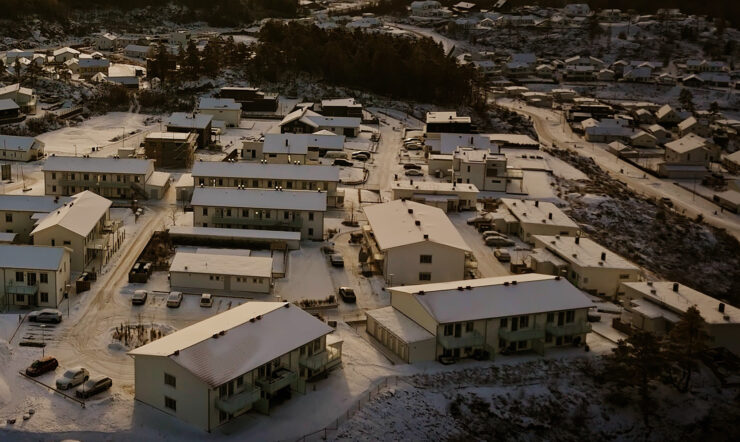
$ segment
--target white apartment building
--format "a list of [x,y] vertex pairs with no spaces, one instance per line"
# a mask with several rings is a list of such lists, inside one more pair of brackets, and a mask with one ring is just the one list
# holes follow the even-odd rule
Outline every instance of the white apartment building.
[[470,248],[452,223],[441,209],[410,201],[396,200],[391,202],[368,206],[363,208],[369,224],[363,227],[363,245],[368,263],[384,275],[388,284],[393,285],[439,282],[464,279],[466,254],[471,252]]
[[535,235],[551,236],[555,235],[566,236],[576,236],[580,231],[580,227],[557,207],[554,203],[534,200],[523,200],[507,198],[501,198],[501,205],[497,211],[493,212],[492,217],[493,224],[498,231],[519,236],[524,242],[533,243]]
[[463,183],[475,185],[480,191],[487,191],[506,192],[508,180],[507,165],[507,160],[504,154],[495,154],[488,150],[480,150],[468,148],[457,148],[453,155],[453,181],[459,184]]
[[332,328],[296,306],[281,302],[247,302],[241,305],[173,333],[129,352],[134,359],[135,377],[135,399],[203,430],[210,431],[252,410],[267,414],[273,405],[291,396],[291,392],[310,394],[306,383],[341,364],[341,342],[332,336]]
[[427,205],[439,208],[445,212],[453,212],[463,210],[475,210],[479,192],[476,186],[472,184],[462,184],[428,181],[411,180],[407,181],[396,181],[391,184],[392,200],[408,200]]
[[367,312],[367,332],[404,361],[410,363],[435,360],[440,357],[463,358],[472,357],[492,359],[499,355],[524,351],[534,351],[542,355],[548,348],[584,344],[591,328],[587,320],[587,311],[595,305],[587,296],[563,278],[548,275],[526,274],[520,275],[397,287],[390,287],[391,306]]
[[0,160],[17,161],[25,162],[34,161],[44,156],[44,143],[32,137],[28,137],[5,135],[0,135]]
[[227,126],[238,127],[241,119],[241,103],[237,103],[233,98],[212,98],[204,97],[199,100],[198,112],[202,114],[211,115],[213,119],[225,122]]
[[293,231],[301,232],[301,239],[323,240],[324,216],[327,205],[326,191],[301,191],[221,188],[207,187],[196,187],[193,193],[192,201],[194,222],[194,227],[212,227]]
[[6,309],[11,306],[56,308],[62,301],[68,289],[71,267],[69,250],[62,247],[52,247],[21,245],[10,245],[0,244],[0,308]]
[[17,235],[16,241],[23,243],[30,243],[30,234],[33,230],[39,218],[61,207],[71,199],[67,197],[49,196],[13,195],[0,195],[0,232],[13,233]]
[[287,133],[281,134],[267,134],[260,140],[247,140],[243,142],[241,154],[242,158],[248,161],[262,161],[272,164],[300,163],[315,162],[328,151],[342,151],[344,147],[345,136],[323,130],[314,133],[298,134]]
[[272,271],[273,261],[271,257],[257,257],[249,256],[242,250],[223,250],[209,249],[205,251],[199,249],[194,251],[178,251],[175,255],[169,270],[170,284],[173,290],[200,293],[206,292],[214,294],[221,293],[235,294],[264,293],[270,293],[272,288]]

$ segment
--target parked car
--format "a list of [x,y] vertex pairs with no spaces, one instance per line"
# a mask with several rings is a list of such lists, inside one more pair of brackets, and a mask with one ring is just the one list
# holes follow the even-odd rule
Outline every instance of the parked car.
[[331,254],[329,258],[330,262],[333,267],[344,267],[344,262],[343,257],[339,254]]
[[488,237],[485,241],[487,246],[500,247],[510,247],[516,245],[513,241],[500,237]]
[[100,376],[98,377],[92,378],[83,383],[75,392],[76,397],[84,399],[91,397],[95,395],[111,388],[112,384],[111,378],[104,376]]
[[499,248],[494,251],[494,256],[501,262],[509,262],[511,261],[511,257],[508,251]]
[[76,367],[67,370],[62,376],[56,380],[56,385],[57,389],[64,390],[74,387],[81,384],[89,379],[89,373],[87,369],[80,367]]
[[30,322],[53,323],[60,323],[62,320],[62,315],[60,311],[55,309],[43,309],[38,311],[33,311],[28,314],[28,319]]
[[33,377],[39,376],[50,371],[54,371],[58,366],[58,362],[56,358],[48,356],[41,359],[34,361],[25,371],[26,375]]
[[325,153],[324,157],[328,159],[335,159],[339,158],[344,159],[348,158],[348,154],[347,152],[339,151],[331,151]]
[[370,155],[360,154],[354,153],[356,154],[352,154],[352,159],[355,160],[359,161],[364,162],[368,161],[370,159]]
[[352,157],[364,156],[370,158],[372,155],[372,153],[368,151],[356,151],[352,153]]
[[421,166],[416,164],[411,163],[407,163],[402,167],[406,170],[421,170]]
[[482,232],[482,235],[485,239],[485,237],[494,236],[503,237],[503,234],[497,231],[493,230],[489,230]]
[[411,169],[410,169],[405,171],[405,175],[408,176],[424,176],[424,174],[421,170]]
[[348,287],[340,287],[338,291],[339,296],[341,297],[344,302],[349,303],[355,303],[356,301],[356,296],[353,289]]
[[481,214],[467,219],[466,222],[468,225],[472,225],[482,223],[486,223],[490,222],[490,219],[487,214]]
[[350,161],[343,159],[335,159],[332,164],[334,166],[352,167],[353,165],[354,164]]
[[183,299],[183,295],[182,292],[177,291],[173,291],[168,295],[166,303],[167,307],[176,308],[180,306]]
[[414,151],[417,150],[422,150],[422,146],[423,145],[414,143],[415,144],[404,144],[404,147],[408,150]]
[[207,293],[203,293],[200,300],[200,306],[203,307],[208,307],[208,308],[212,307],[213,303],[213,298],[211,294]]
[[446,365],[450,365],[455,363],[456,362],[454,357],[448,356],[440,355],[438,359],[441,364]]
[[141,289],[135,291],[132,297],[132,305],[141,305],[145,304],[148,296],[148,294],[147,290],[141,290]]
[[410,138],[406,138],[402,141],[405,143],[417,142],[421,142],[421,139],[418,137],[408,137]]

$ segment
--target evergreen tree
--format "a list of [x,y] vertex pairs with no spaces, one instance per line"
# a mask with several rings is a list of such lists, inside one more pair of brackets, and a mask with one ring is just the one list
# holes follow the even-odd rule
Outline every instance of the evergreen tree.
[[678,100],[681,105],[684,109],[693,113],[695,108],[693,101],[693,95],[690,90],[686,89],[687,88],[682,88]]
[[183,68],[187,78],[191,80],[195,80],[199,77],[201,69],[201,63],[200,54],[198,50],[194,41],[190,40],[187,45],[187,47],[185,55]]
[[685,392],[690,389],[692,373],[698,369],[701,353],[707,349],[711,339],[706,330],[706,323],[699,311],[695,306],[691,306],[682,316],[680,320],[675,324],[668,337],[668,357],[671,362],[675,362],[680,370],[680,375],[674,382],[679,391]]

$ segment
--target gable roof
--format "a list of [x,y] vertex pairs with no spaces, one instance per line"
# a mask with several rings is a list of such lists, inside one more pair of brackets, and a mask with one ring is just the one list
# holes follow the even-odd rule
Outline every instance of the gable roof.
[[32,137],[28,137],[5,135],[0,135],[0,149],[5,150],[10,150],[27,152],[34,147],[35,143],[37,146],[39,143]]
[[212,115],[198,113],[194,114],[181,112],[174,112],[168,119],[166,126],[170,126],[179,128],[204,129],[210,124],[213,118]]
[[280,191],[268,189],[246,189],[203,187],[195,187],[191,202],[192,206],[245,208],[285,210],[326,211],[327,192],[292,190],[286,190]]
[[665,144],[665,147],[678,153],[683,153],[688,152],[692,150],[703,148],[707,145],[707,140],[704,138],[692,133],[690,133],[685,136],[679,139]]
[[[471,250],[453,224],[441,209],[411,201],[395,200],[390,202],[368,206],[363,208],[376,240],[381,250],[386,250],[397,247],[429,241],[467,251]],[[428,234],[428,239],[423,238]],[[415,225],[418,220],[419,225]]]
[[308,313],[297,307],[283,302],[247,302],[241,305],[187,327],[129,352],[133,356],[152,356],[167,357],[212,387],[218,386],[258,367],[313,340],[332,332],[331,328]]
[[116,158],[57,156],[52,156],[47,158],[43,167],[43,171],[73,172],[106,173],[115,173],[145,175],[152,169],[152,160],[125,158]]
[[35,228],[31,233],[32,236],[39,232],[55,226],[60,226],[72,232],[81,236],[86,236],[90,233],[100,220],[108,211],[113,202],[90,191],[85,191],[71,197],[71,201],[65,204],[61,207],[51,212],[39,220]]
[[192,177],[215,177],[255,179],[268,179],[307,180],[339,182],[339,169],[335,166],[279,164],[270,164],[246,162],[238,163],[216,162],[204,162],[195,162],[192,171]]
[[60,207],[71,200],[67,197],[45,196],[17,195],[2,194],[0,197],[0,211],[11,211],[41,213],[48,213]]
[[29,245],[16,245],[0,244],[0,268],[7,268],[56,271],[61,265],[65,253],[65,249],[61,247],[33,246]]
[[242,105],[231,98],[222,98],[202,97],[200,99],[198,109],[202,109],[211,110],[216,109],[237,110],[241,110]]
[[330,117],[321,115],[307,108],[301,108],[287,115],[278,125],[281,126],[297,121],[303,123],[316,129],[323,127],[333,127],[352,128],[359,127],[362,119],[353,117]]

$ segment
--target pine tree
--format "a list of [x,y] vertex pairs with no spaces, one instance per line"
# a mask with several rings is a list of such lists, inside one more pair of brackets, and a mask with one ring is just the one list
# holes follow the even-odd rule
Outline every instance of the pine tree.
[[684,109],[689,111],[693,113],[695,108],[693,101],[693,95],[689,89],[682,88],[678,100],[681,105]]
[[200,74],[201,67],[201,63],[200,54],[198,50],[194,41],[190,40],[187,45],[184,62],[184,69],[186,74],[189,79],[194,80],[198,78]]
[[674,382],[679,391],[685,392],[690,389],[692,373],[698,369],[700,360],[700,356],[703,351],[707,349],[711,338],[706,330],[706,323],[699,311],[695,306],[691,306],[683,315],[680,320],[675,324],[668,337],[668,357],[670,361],[676,363],[680,370],[680,375],[678,379],[674,379]]

